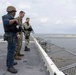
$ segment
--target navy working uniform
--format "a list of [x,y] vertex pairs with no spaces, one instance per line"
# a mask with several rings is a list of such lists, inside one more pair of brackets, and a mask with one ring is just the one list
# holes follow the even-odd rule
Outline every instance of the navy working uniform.
[[17,33],[15,25],[9,25],[9,20],[15,19],[13,17],[8,14],[6,16],[5,14],[2,18],[3,20],[4,30],[5,32],[4,39],[7,40],[8,44],[7,50],[8,48],[7,59],[7,66],[9,69],[12,65],[13,67],[14,61],[14,55],[15,45],[16,39],[15,41],[16,37],[16,31]]
[[[12,73],[17,73],[17,70],[13,68],[14,62],[14,55],[16,43],[16,39],[17,39],[16,33],[22,29],[17,29],[16,25],[17,27],[17,23],[15,21],[14,23],[10,25],[9,22],[9,21],[14,19],[13,15],[12,17],[9,13],[3,16],[2,17],[4,29],[5,32],[4,37],[4,41],[5,39],[8,43],[7,50],[7,58],[6,65],[8,69],[7,70]],[[11,10],[10,7],[9,9]],[[12,7],[12,6],[11,5],[11,7]]]

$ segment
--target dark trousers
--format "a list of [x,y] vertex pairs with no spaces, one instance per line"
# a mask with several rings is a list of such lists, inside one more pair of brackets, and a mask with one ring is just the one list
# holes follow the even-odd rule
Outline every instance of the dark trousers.
[[9,39],[11,40],[7,40],[8,44],[7,49],[7,57],[6,64],[8,68],[9,68],[13,67],[14,61],[14,55],[16,44],[16,34],[11,34],[12,38],[10,36]]

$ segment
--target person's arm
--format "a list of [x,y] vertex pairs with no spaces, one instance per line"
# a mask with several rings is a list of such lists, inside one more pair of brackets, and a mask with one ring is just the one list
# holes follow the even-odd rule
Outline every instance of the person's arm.
[[9,20],[9,24],[11,25],[15,22],[18,23],[18,20],[16,19],[12,19],[14,20]]
[[23,25],[26,30],[30,28],[30,24],[28,27],[26,23],[23,23]]
[[5,25],[11,25],[15,22],[18,22],[17,19],[14,19],[10,20],[9,17],[3,16],[2,18],[4,26]]

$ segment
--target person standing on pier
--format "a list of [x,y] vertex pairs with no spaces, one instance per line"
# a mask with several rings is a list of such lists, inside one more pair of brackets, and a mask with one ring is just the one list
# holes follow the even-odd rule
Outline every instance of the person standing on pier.
[[20,37],[16,35],[17,33],[17,32],[21,31],[20,27],[19,29],[17,28],[18,22],[18,20],[14,18],[16,14],[16,8],[13,6],[8,6],[7,9],[7,14],[3,16],[2,17],[5,34],[4,35],[4,41],[5,39],[8,43],[7,52],[7,62],[6,60],[7,71],[11,72],[12,73],[17,73],[18,72],[14,67],[14,65],[17,65],[17,62],[14,62],[14,55],[16,44],[16,39]]
[[24,51],[30,51],[30,47],[29,49],[28,47],[30,39],[30,32],[33,31],[33,30],[29,22],[30,20],[30,18],[26,18],[26,22],[23,23],[24,28],[25,32],[24,34],[25,36],[25,47]]
[[[20,53],[22,45],[22,31],[18,32],[17,31],[17,36],[21,36],[17,39],[15,52],[15,57],[13,57],[17,60],[21,60],[20,56],[24,56],[25,55]],[[24,11],[20,11],[19,14],[20,15],[16,18],[18,21],[20,26],[21,25],[22,27],[22,20],[25,14],[25,12]]]

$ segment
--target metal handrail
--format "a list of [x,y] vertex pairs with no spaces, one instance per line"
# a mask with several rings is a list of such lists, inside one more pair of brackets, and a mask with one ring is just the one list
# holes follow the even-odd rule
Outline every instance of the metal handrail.
[[50,75],[66,75],[61,71],[59,70],[51,59],[47,54],[43,48],[41,46],[36,39],[36,37],[35,39],[33,35],[32,38],[34,39],[35,43],[35,44],[37,47],[42,57],[43,61],[44,61],[48,71],[49,71]]

